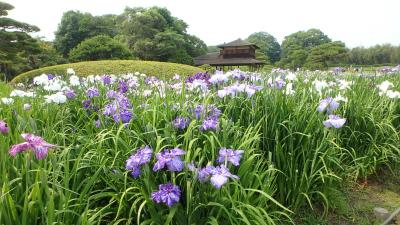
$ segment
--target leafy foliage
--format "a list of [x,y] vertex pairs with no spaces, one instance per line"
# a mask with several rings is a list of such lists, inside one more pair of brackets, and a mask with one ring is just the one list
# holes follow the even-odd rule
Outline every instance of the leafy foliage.
[[390,64],[397,65],[400,61],[400,46],[395,46],[388,44],[382,45],[377,45],[367,48],[361,47],[357,47],[350,50],[348,55],[348,59],[347,64],[363,65],[369,65]]
[[66,63],[66,61],[56,50],[51,42],[45,41],[38,39],[36,39],[37,42],[39,47],[38,52],[29,56],[26,70],[24,69],[23,71],[30,70],[42,67],[50,66],[59,64],[64,63]]
[[259,52],[262,53],[263,57],[258,57],[256,58],[261,59],[264,61],[268,61],[273,64],[273,63],[278,62],[280,58],[281,48],[275,37],[266,32],[257,32],[252,34],[246,39],[250,42],[256,44],[256,45],[261,48],[255,53]]
[[[165,61],[188,64],[193,64],[193,57],[200,55],[206,52],[206,47],[205,43],[195,36],[186,33],[187,24],[181,20],[172,16],[170,12],[164,8],[153,7],[148,9],[142,8],[126,8],[123,14],[117,15],[91,16],[93,15],[76,11],[67,11],[63,16],[56,33],[55,45],[57,50],[66,57],[72,54],[71,50],[77,47],[79,43],[87,39],[100,35],[107,35],[122,43],[128,47],[134,57],[145,60]],[[89,56],[76,57],[76,50],[70,60],[74,61],[97,58],[99,57]],[[113,59],[111,58],[103,58],[111,54],[107,53],[102,55],[101,59]],[[111,46],[104,45],[100,48],[106,48]],[[122,58],[126,58],[125,50]]]
[[56,49],[65,57],[67,57],[70,51],[74,48],[85,39],[93,37],[99,35],[108,35],[112,37],[117,34],[115,20],[115,15],[93,16],[89,13],[84,13],[77,11],[67,11],[62,15],[61,21],[55,34],[55,41],[54,41]]
[[281,65],[287,65],[293,69],[303,66],[312,48],[317,46],[323,44],[331,42],[328,36],[321,31],[317,29],[310,29],[306,31],[301,31],[297,32],[285,37],[282,43],[282,48]]
[[126,8],[123,14],[119,16],[118,20],[120,25],[120,37],[124,39],[134,55],[143,60],[151,60],[177,62],[178,63],[192,64],[192,57],[193,57],[206,53],[206,47],[205,43],[196,37],[186,33],[187,24],[183,21],[172,16],[166,8],[152,7],[147,9],[141,8]]
[[15,8],[10,4],[3,2],[1,2],[0,5],[0,16],[6,16],[8,15],[8,11],[12,10],[13,9]]
[[99,35],[85,40],[82,42],[75,48],[70,51],[70,60],[75,62],[80,61],[91,61],[105,59],[130,59],[131,55],[127,47],[115,40],[108,36],[104,35]]
[[339,63],[345,59],[347,55],[347,50],[344,43],[338,41],[332,42],[319,45],[311,49],[311,51],[307,57],[304,67],[314,70],[319,69],[326,69],[330,66],[332,66]]
[[219,52],[220,49],[216,46],[207,46],[207,53]]
[[37,53],[39,48],[37,43],[35,39],[31,37],[28,33],[32,32],[39,31],[38,27],[25,23],[17,21],[13,19],[5,17],[4,16],[8,15],[8,10],[12,10],[13,6],[6,3],[0,2],[0,69],[0,73],[4,73],[8,78],[12,76],[19,68],[18,64],[23,64],[31,54]]

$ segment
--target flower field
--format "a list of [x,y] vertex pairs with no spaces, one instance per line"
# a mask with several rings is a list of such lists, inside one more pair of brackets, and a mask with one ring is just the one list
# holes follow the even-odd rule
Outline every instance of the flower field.
[[274,70],[266,75],[236,70],[224,73],[218,71],[214,74],[200,73],[187,77],[176,75],[171,80],[162,80],[141,73],[80,77],[70,68],[65,76],[41,75],[34,78],[32,84],[16,84],[13,91],[0,99],[0,224],[203,224],[294,224],[298,212],[319,208],[325,215],[335,204],[331,194],[346,182],[362,182],[379,169],[387,169],[400,164],[400,73],[394,69],[373,75],[347,74],[343,71],[321,72]]

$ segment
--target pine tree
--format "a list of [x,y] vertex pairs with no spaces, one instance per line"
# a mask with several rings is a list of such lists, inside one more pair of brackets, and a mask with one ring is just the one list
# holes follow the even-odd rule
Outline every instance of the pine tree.
[[0,73],[5,74],[8,79],[14,74],[13,66],[20,64],[27,60],[29,54],[34,53],[38,51],[39,47],[36,40],[27,33],[40,31],[38,27],[25,23],[17,21],[13,19],[4,17],[8,15],[8,11],[12,10],[14,7],[9,4],[4,2],[0,2],[0,69]]

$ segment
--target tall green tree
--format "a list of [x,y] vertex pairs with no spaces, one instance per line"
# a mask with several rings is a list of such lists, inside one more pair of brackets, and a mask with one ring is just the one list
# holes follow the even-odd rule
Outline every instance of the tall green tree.
[[39,52],[39,47],[35,39],[31,37],[28,33],[40,31],[38,27],[25,23],[17,21],[13,19],[4,17],[8,15],[8,11],[13,9],[14,7],[8,3],[0,2],[0,69],[0,73],[4,74],[9,78],[18,72],[19,68],[25,63],[29,55]]
[[344,62],[347,56],[347,50],[344,43],[339,41],[335,41],[333,42],[327,43],[315,46],[311,50],[307,57],[306,61],[304,65],[307,68],[315,70],[316,69],[326,69],[330,66],[333,66],[339,63]]
[[173,16],[166,8],[152,7],[147,9],[143,8],[126,8],[123,14],[118,17],[118,22],[120,30],[120,38],[124,39],[130,49],[135,56],[141,59],[148,60],[166,61],[190,64],[193,62],[192,57],[193,57],[206,53],[207,47],[203,41],[196,37],[186,33],[187,24],[183,21]]
[[185,48],[188,54],[189,55],[193,57],[202,55],[206,53],[207,53],[208,49],[207,45],[199,38],[193,35],[188,35],[185,35]]
[[112,37],[116,35],[117,31],[115,19],[116,15],[93,16],[89,13],[85,13],[77,11],[67,11],[62,15],[61,21],[55,34],[55,47],[64,57],[68,57],[69,52],[85,39],[99,35],[103,34],[108,35]]
[[257,32],[252,34],[246,39],[250,42],[257,45],[260,49],[256,51],[262,53],[259,58],[263,57],[262,58],[269,61],[270,63],[274,63],[280,60],[281,48],[275,37],[266,32]]
[[297,67],[302,67],[306,61],[308,55],[311,51],[311,49],[319,45],[331,42],[331,39],[325,34],[321,31],[317,29],[310,29],[306,31],[300,31],[289,35],[285,37],[281,45],[282,49],[280,64],[288,66],[293,69]]
[[305,63],[309,53],[308,51],[304,49],[299,47],[300,48],[293,49],[283,58],[282,58],[280,62],[279,62],[282,67],[285,67],[293,69],[301,68]]
[[55,65],[65,63],[67,63],[67,60],[63,58],[61,54],[58,53],[54,47],[52,42],[45,41],[38,38],[37,37],[36,41],[38,45],[38,48],[36,52],[32,54],[30,54],[27,58],[25,67],[20,71],[18,72],[24,72],[24,71],[38,68],[42,67]]

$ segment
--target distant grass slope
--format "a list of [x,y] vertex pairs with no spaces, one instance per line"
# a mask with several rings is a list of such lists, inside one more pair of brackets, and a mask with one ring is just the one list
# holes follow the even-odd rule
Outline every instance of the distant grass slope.
[[68,68],[73,68],[78,76],[84,76],[93,75],[112,74],[118,75],[118,74],[138,72],[156,76],[162,78],[172,77],[175,73],[183,76],[187,76],[204,71],[200,68],[187,65],[173,63],[149,61],[127,60],[104,60],[102,61],[88,61],[68,64],[64,64],[42,68],[26,72],[15,77],[11,82],[15,83],[26,82],[36,76],[43,74],[50,74],[65,75]]

